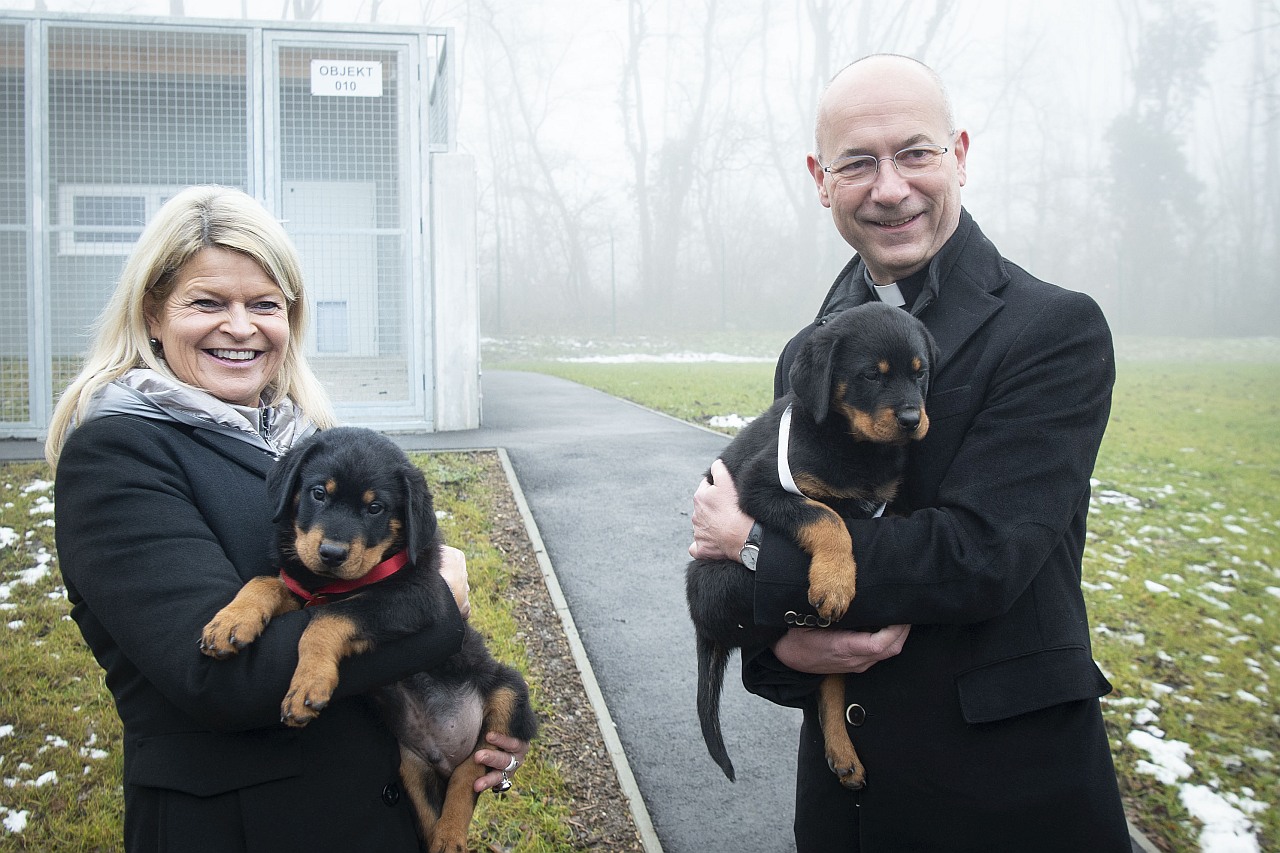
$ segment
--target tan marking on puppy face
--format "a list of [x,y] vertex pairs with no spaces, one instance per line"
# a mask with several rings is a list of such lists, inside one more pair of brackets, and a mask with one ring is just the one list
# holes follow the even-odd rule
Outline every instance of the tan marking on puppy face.
[[922,369],[923,365],[922,359],[918,356],[913,356],[911,363],[913,371],[918,372]]
[[371,504],[376,500],[377,496],[373,489],[368,489],[362,495],[362,499],[363,503],[366,507]]
[[930,426],[930,422],[925,408],[922,406],[920,410],[920,419],[918,427],[911,436],[912,440],[919,440],[924,438],[928,431]]
[[311,571],[322,574],[326,572],[323,562],[319,556],[319,549],[324,540],[323,531],[317,527],[310,530],[305,530],[295,524],[294,529],[293,550],[299,561]]
[[295,525],[294,550],[299,561],[312,572],[323,576],[346,580],[362,578],[384,559],[384,554],[392,550],[396,543],[394,538],[367,546],[360,540],[340,543],[348,548],[347,558],[338,565],[329,565],[322,559],[320,549],[326,541],[323,530],[317,526],[306,532]]
[[882,359],[878,361],[877,366],[878,371],[883,375],[887,375],[890,371],[890,365],[887,359]]
[[[374,543],[367,547],[360,543],[353,544],[352,551],[352,556],[345,565],[350,566],[355,572],[347,577],[362,577],[367,574],[384,559],[384,555],[391,551],[396,542],[392,538],[384,541]],[[360,552],[358,557],[355,553],[357,544]]]
[[330,495],[336,494],[337,489],[337,483],[332,479],[327,479],[325,485],[325,491]]
[[843,400],[838,400],[834,407],[844,417],[850,428],[850,435],[857,441],[866,441],[891,444],[905,442],[909,437],[902,430],[892,409],[884,408],[871,413],[865,412],[855,408]]

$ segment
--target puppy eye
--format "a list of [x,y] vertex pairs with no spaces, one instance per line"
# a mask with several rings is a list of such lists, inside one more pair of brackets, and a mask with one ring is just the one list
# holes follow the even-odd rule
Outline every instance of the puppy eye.
[[327,497],[327,492],[323,487],[319,486],[311,487],[310,495],[313,500],[317,502],[323,503]]
[[876,383],[880,382],[882,378],[882,374],[877,370],[868,370],[861,377],[866,381]]
[[370,515],[378,515],[384,512],[385,506],[378,502],[371,502],[366,508],[367,513]]

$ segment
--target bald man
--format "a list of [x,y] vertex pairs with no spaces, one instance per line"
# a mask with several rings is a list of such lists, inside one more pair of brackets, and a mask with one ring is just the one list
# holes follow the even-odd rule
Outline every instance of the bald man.
[[[1112,689],[1094,662],[1080,579],[1092,469],[1107,421],[1114,375],[1113,345],[1105,318],[1090,297],[1042,282],[1003,258],[961,206],[970,136],[955,126],[946,90],[933,70],[905,56],[875,55],[854,63],[834,77],[819,104],[814,152],[806,160],[821,204],[830,209],[837,230],[857,253],[833,284],[814,321],[785,347],[775,374],[775,396],[788,392],[791,358],[812,330],[843,309],[877,299],[901,306],[926,323],[941,349],[930,383],[928,435],[912,447],[907,477],[890,516],[847,520],[858,568],[858,592],[844,621],[828,629],[790,627],[817,613],[807,601],[807,558],[795,543],[741,513],[730,475],[718,461],[695,495],[693,557],[754,561],[756,622],[790,629],[773,647],[743,650],[743,677],[748,689],[774,702],[803,708],[794,828],[799,853],[935,851],[1128,853],[1130,845],[1098,699]],[[827,767],[814,696],[822,673],[845,672],[848,729],[867,771],[865,789],[847,790]]]

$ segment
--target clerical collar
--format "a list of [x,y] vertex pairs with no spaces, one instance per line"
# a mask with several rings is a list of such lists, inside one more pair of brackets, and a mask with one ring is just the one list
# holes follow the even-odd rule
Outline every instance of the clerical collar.
[[913,307],[919,295],[924,288],[929,273],[927,266],[901,280],[884,285],[878,284],[872,280],[869,270],[864,269],[864,278],[869,288],[878,300],[897,307],[903,307],[909,311]]
[[892,282],[886,285],[880,285],[871,280],[869,274],[866,279],[868,283],[871,287],[878,300],[895,307],[900,307],[905,304],[905,300],[899,287],[897,282]]

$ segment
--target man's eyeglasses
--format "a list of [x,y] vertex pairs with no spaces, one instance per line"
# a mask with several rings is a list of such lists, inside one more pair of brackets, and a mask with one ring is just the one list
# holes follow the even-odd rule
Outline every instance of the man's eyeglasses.
[[821,167],[823,171],[833,176],[838,184],[845,186],[859,186],[871,183],[878,174],[880,162],[890,160],[898,172],[905,179],[926,175],[936,170],[949,148],[931,144],[921,144],[904,148],[891,157],[877,158],[871,155],[856,155]]

